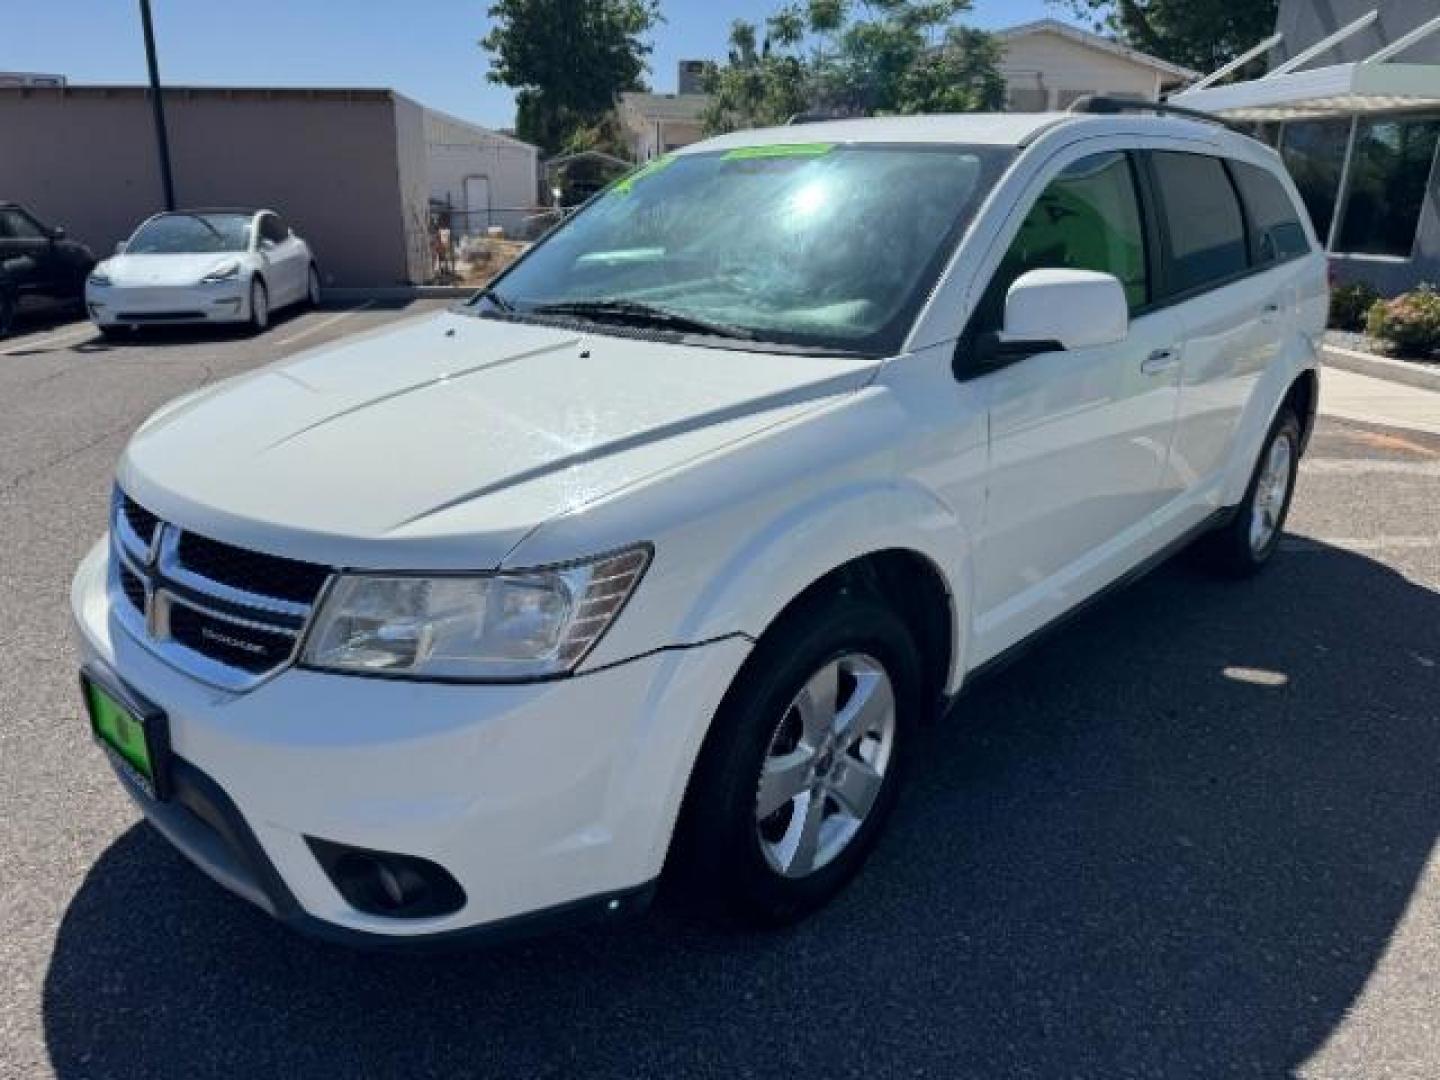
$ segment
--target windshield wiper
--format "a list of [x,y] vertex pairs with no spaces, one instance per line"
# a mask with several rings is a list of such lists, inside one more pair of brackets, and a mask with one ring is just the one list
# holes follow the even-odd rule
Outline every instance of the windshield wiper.
[[568,315],[637,326],[647,326],[735,339],[753,340],[754,334],[750,331],[736,326],[710,321],[639,301],[621,298],[564,301],[541,304],[529,310],[537,314]]

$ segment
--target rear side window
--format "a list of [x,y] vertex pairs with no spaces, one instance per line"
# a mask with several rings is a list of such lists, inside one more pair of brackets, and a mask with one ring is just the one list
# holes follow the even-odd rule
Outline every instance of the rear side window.
[[1004,300],[1011,284],[1026,271],[1045,268],[1073,268],[1111,273],[1122,283],[1132,312],[1148,303],[1144,232],[1131,165],[1126,153],[1111,152],[1085,157],[1067,166],[1051,181],[1028,212],[977,309],[980,328],[997,329],[1003,321]]
[[44,238],[44,233],[27,215],[20,211],[12,209],[0,210],[0,239],[34,240]]
[[1206,155],[1181,152],[1157,151],[1152,153],[1153,172],[1160,196],[1168,255],[1167,290],[1171,295],[1185,293],[1220,283],[1246,272],[1248,264],[1244,224],[1236,192],[1220,159]]
[[1251,228],[1252,261],[1262,267],[1301,256],[1309,252],[1309,244],[1297,210],[1280,181],[1265,169],[1242,162],[1231,161],[1230,166],[1248,215]]

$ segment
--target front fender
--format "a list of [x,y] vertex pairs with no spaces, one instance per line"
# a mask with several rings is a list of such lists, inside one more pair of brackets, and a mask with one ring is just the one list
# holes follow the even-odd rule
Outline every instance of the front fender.
[[918,554],[932,564],[947,586],[953,645],[947,689],[958,680],[959,663],[969,636],[966,599],[970,592],[970,546],[966,532],[952,509],[926,488],[904,480],[891,478],[826,490],[788,508],[753,531],[719,565],[677,628],[678,641],[703,641],[738,633],[757,639],[795,598],[832,570],[867,555],[892,549]]

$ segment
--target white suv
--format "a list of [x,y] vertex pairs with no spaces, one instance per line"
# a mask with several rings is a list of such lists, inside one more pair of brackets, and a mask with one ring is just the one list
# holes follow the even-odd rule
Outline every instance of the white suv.
[[739,133],[685,148],[616,183],[465,306],[301,356],[177,400],[140,427],[119,464],[111,532],[82,563],[73,590],[92,728],[147,818],[209,874],[291,925],[355,942],[440,941],[623,913],[644,905],[667,862],[696,895],[761,922],[792,920],[831,897],[860,867],[893,807],[917,730],[979,672],[1088,599],[1198,537],[1219,568],[1250,573],[1274,554],[1317,398],[1317,346],[1327,302],[1325,260],[1291,182],[1270,149],[1214,124],[1148,115],[914,116]]

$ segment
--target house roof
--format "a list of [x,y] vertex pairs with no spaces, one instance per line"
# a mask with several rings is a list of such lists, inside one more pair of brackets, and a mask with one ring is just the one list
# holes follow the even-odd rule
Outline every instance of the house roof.
[[512,135],[501,132],[422,104],[416,103],[423,110],[425,117],[432,125],[451,126],[461,129],[472,135],[491,141],[538,153],[538,147],[519,139]]
[[1049,18],[1045,18],[994,31],[995,36],[1003,42],[1041,33],[1055,34],[1081,45],[1112,54],[1172,76],[1178,79],[1195,79],[1200,73],[1132,48],[1098,34]]
[[642,92],[627,92],[620,95],[622,108],[633,112],[646,120],[699,121],[711,98],[705,94],[662,94]]

